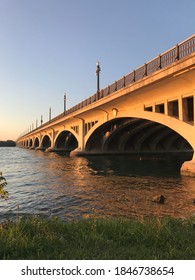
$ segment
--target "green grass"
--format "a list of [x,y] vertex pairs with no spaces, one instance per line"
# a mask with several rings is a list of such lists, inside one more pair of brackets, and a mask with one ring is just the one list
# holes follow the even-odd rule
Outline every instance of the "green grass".
[[48,220],[37,217],[23,218],[15,222],[8,221],[0,225],[0,259],[94,259],[155,259],[159,260],[164,259],[195,259],[195,228],[193,219],[185,220],[162,218],[164,219],[124,220],[110,220],[86,219],[79,221],[63,222],[59,220],[55,219]]

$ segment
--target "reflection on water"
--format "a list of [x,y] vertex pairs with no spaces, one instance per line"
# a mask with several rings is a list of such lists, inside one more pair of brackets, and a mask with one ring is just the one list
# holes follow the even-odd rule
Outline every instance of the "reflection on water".
[[[179,171],[181,163],[178,159],[171,160],[170,158],[134,158],[127,156],[92,156],[84,158],[80,157],[69,157],[60,155],[53,153],[46,153],[39,151],[33,151],[14,148],[0,148],[1,157],[0,170],[9,182],[7,187],[10,197],[9,201],[1,201],[0,206],[0,218],[11,217],[21,215],[36,214],[48,216],[58,216],[63,219],[72,218],[79,218],[92,216],[107,217],[122,217],[149,216],[162,216],[187,217],[195,214],[195,205],[191,202],[195,197],[195,178],[183,177],[179,175]],[[152,202],[153,197],[162,194],[166,197],[165,204],[162,205]]]
[[132,157],[128,155],[126,156],[100,156],[99,157],[93,156],[88,157],[88,164],[92,169],[97,171],[97,174],[102,174],[106,175],[110,174],[122,176],[135,176],[139,177],[144,176],[158,176],[162,177],[175,176],[179,176],[180,172],[181,164],[182,166],[183,161],[175,157],[174,159],[166,157],[162,158],[152,157]]

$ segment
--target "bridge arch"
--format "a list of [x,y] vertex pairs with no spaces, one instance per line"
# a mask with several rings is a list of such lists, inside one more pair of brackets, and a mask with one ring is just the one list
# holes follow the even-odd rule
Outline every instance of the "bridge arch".
[[[87,152],[118,153],[171,153],[188,153],[192,158],[193,152],[193,146],[187,141],[188,137],[179,133],[181,129],[174,129],[167,126],[165,121],[158,122],[151,119],[134,117],[122,117],[120,118],[114,118],[102,124],[97,128],[93,132],[87,140],[85,149]],[[175,128],[177,127],[173,125]]]
[[51,143],[52,143],[51,139],[49,135],[45,134],[42,139],[40,147],[41,149],[45,150],[51,147]]
[[131,116],[137,118],[141,118],[154,122],[158,123],[164,126],[169,128],[174,131],[185,139],[195,151],[195,138],[192,132],[192,127],[195,125],[188,122],[185,122],[176,117],[170,116],[164,114],[152,112],[142,111],[142,112],[135,114],[131,114]]
[[38,148],[40,144],[40,141],[38,137],[37,136],[34,140],[34,148]]
[[29,148],[30,143],[30,139],[28,138],[26,142],[26,147]]
[[62,130],[57,136],[55,140],[54,146],[56,150],[66,150],[71,151],[77,148],[78,146],[78,140],[75,134],[72,132],[68,130]]
[[30,137],[29,142],[29,146],[28,144],[29,148],[33,146],[33,141]]

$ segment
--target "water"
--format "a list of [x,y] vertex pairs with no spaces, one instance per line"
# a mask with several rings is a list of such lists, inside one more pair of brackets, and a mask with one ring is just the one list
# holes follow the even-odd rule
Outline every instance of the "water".
[[[0,200],[0,220],[8,218],[16,218],[22,215],[40,215],[48,217],[55,216],[65,219],[95,217],[129,217],[156,216],[187,217],[195,215],[195,206],[192,201],[195,199],[195,178],[184,177],[179,175],[178,171],[180,163],[176,164],[177,160],[171,161],[160,160],[154,157],[149,159],[114,156],[113,157],[95,156],[86,158],[80,157],[68,157],[52,153],[14,148],[0,148],[0,170],[6,178],[8,184],[6,188],[9,193],[9,201]],[[153,197],[161,194],[166,197],[165,204],[159,204],[152,202]],[[173,162],[177,169],[173,168]]]

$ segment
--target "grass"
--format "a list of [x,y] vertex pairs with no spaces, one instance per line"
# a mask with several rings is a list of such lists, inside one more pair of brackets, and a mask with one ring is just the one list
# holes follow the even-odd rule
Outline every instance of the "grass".
[[29,218],[22,218],[15,222],[9,221],[0,224],[0,259],[47,259],[59,260],[68,259],[105,259],[155,259],[159,260],[164,259],[195,259],[195,228],[193,219],[184,220],[165,218],[160,219],[128,220],[117,219],[109,220],[87,219],[78,221],[64,222],[57,219],[52,219],[48,220],[37,217],[31,217]]

